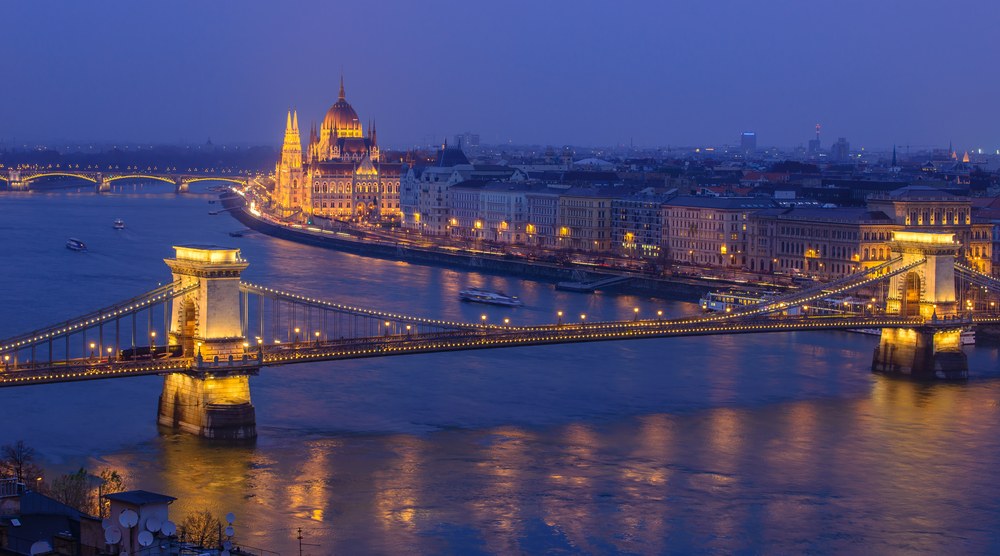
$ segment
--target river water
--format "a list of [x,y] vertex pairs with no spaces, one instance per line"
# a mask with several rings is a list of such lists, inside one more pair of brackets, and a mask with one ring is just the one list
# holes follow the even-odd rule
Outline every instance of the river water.
[[[113,466],[126,474],[129,486],[177,496],[170,515],[175,522],[194,509],[235,513],[238,543],[298,555],[297,529],[302,529],[302,554],[417,553],[929,553],[995,553],[1000,551],[1000,403],[1000,364],[997,347],[967,347],[971,379],[963,384],[919,384],[872,375],[868,370],[876,338],[849,333],[813,332],[580,344],[306,364],[264,370],[251,381],[260,437],[251,445],[216,444],[156,427],[156,407],[162,378],[148,377],[0,389],[0,445],[22,438],[41,453],[50,472]],[[626,319],[637,306],[641,315],[694,313],[696,304],[637,296],[585,295],[555,291],[552,284],[367,258],[304,246],[255,234],[233,239],[226,233],[243,227],[226,215],[210,216],[209,193],[179,196],[152,186],[144,191],[101,195],[71,191],[0,196],[0,337],[12,336],[141,293],[171,278],[162,260],[180,243],[214,243],[239,247],[250,262],[246,280],[335,301],[436,318],[510,320],[515,324],[552,322],[558,309],[577,319]],[[515,309],[462,304],[456,291],[470,285],[503,290],[521,297],[527,306]],[[70,252],[62,245],[70,235],[89,243],[89,253]],[[124,218],[127,230],[112,230],[115,217]]]

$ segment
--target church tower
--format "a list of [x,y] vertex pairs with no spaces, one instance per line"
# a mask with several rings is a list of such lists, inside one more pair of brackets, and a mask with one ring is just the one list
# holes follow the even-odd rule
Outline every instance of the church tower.
[[278,164],[276,170],[275,196],[283,212],[290,212],[300,206],[307,214],[312,202],[309,196],[310,190],[305,182],[302,164],[302,156],[301,141],[298,128],[297,112],[288,112],[286,120],[286,127],[280,162]]

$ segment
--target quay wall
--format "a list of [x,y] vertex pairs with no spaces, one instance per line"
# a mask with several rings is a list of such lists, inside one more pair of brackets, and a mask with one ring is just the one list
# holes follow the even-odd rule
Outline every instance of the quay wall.
[[[581,272],[586,274],[588,281],[620,275],[614,272],[598,271],[536,261],[531,261],[459,251],[451,251],[355,239],[340,235],[326,234],[279,225],[251,214],[246,208],[244,198],[227,192],[221,198],[222,206],[237,220],[252,230],[271,236],[299,243],[366,256],[413,263],[464,269],[493,274],[513,275],[540,281],[579,281]],[[631,281],[607,287],[605,291],[653,295],[666,298],[693,301],[706,292],[717,289],[745,285],[719,280],[709,281],[679,277],[663,278],[647,276],[636,276]]]

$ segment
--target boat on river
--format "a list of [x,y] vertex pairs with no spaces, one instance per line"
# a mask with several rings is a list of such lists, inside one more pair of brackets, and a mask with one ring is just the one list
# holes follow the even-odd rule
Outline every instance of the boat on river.
[[123,220],[119,218],[113,221],[113,228],[117,230],[123,229],[125,228],[125,224]]
[[515,296],[510,296],[501,292],[476,289],[461,290],[458,295],[462,301],[476,302],[481,303],[513,307],[522,306],[523,302]]
[[69,238],[66,243],[66,248],[75,251],[88,251],[85,243],[78,239],[74,238]]

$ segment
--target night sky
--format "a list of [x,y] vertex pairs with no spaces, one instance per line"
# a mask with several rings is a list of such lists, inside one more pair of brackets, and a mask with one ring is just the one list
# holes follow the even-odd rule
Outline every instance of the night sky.
[[1000,73],[996,66],[1000,2],[993,0],[925,1],[826,0],[589,2],[533,1],[474,2],[198,1],[156,2],[4,2],[0,20],[4,89],[0,101],[0,138],[4,141],[103,141],[280,143],[286,109],[298,108],[303,131],[335,101],[342,67],[348,96],[364,122],[375,117],[381,144],[398,147],[440,142],[442,137],[469,130],[480,133],[484,143],[685,145],[738,143],[741,130],[756,130],[760,145],[797,146],[811,139],[815,123],[823,124],[824,147],[843,135],[856,147],[887,148],[894,143],[916,147],[955,145],[960,149],[1000,147]]

